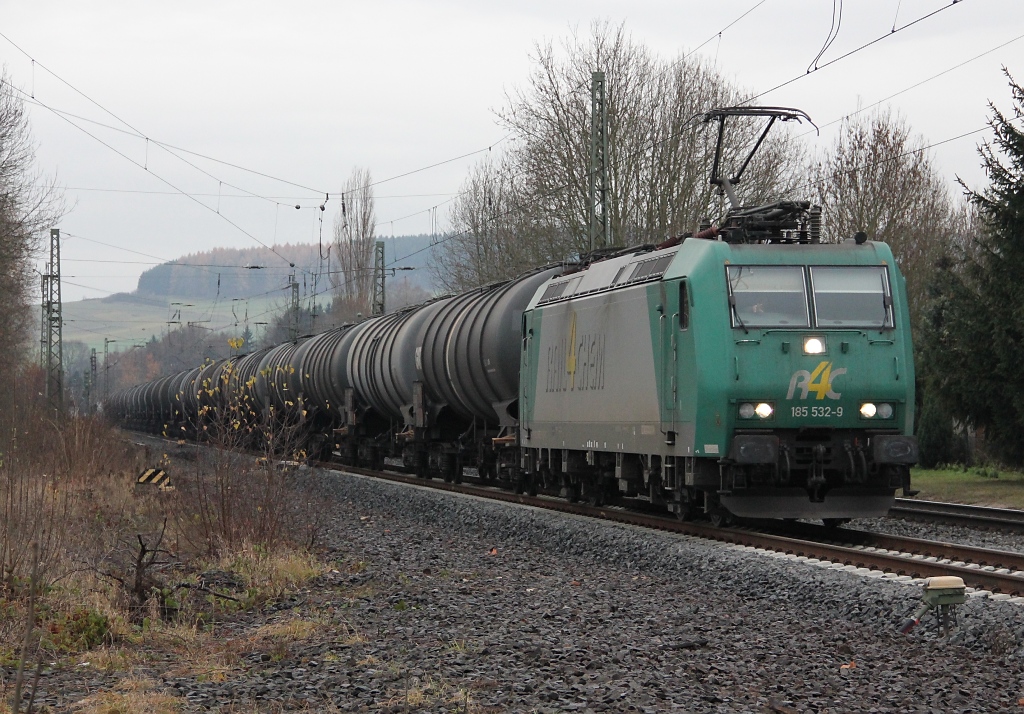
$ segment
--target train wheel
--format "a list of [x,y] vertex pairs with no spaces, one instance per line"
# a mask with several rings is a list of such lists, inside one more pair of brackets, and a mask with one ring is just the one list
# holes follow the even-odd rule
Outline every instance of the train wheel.
[[526,494],[532,497],[536,497],[538,493],[538,486],[539,474],[535,472],[527,475]]
[[604,506],[606,501],[603,482],[598,477],[591,477],[585,479],[582,485],[583,496],[587,504],[596,507]]
[[580,499],[580,485],[577,483],[569,483],[566,488],[567,489],[566,498],[571,503],[577,503]]
[[515,494],[519,495],[523,493],[525,489],[526,474],[522,471],[518,471],[513,481],[512,489]]

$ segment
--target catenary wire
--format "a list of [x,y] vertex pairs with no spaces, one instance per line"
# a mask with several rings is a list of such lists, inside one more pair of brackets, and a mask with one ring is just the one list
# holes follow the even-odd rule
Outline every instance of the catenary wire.
[[751,102],[839,62],[867,48],[938,14],[966,1],[967,0],[952,0],[949,4],[917,18],[906,24],[871,40],[837,57],[811,69],[804,73],[793,77],[779,84],[743,100],[740,104],[746,104]]

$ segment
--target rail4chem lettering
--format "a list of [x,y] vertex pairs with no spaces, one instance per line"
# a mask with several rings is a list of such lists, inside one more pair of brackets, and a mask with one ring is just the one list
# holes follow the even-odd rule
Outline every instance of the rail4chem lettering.
[[834,400],[840,399],[841,393],[834,391],[833,380],[847,372],[846,368],[833,369],[833,363],[824,360],[812,372],[807,370],[798,370],[792,375],[786,399],[792,400],[799,389],[799,399],[803,400],[808,398],[808,394],[814,392],[818,401],[827,398]]

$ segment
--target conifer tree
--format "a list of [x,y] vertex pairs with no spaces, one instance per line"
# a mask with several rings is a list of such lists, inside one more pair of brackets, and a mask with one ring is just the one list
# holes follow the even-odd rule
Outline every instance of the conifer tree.
[[993,138],[978,148],[989,183],[981,192],[964,186],[968,198],[979,213],[979,230],[961,250],[940,261],[932,286],[932,301],[922,340],[923,369],[931,392],[937,395],[958,419],[985,430],[985,440],[995,456],[1013,464],[1024,464],[1024,293],[1021,276],[1024,265],[1024,132],[1017,121],[1024,116],[1024,90],[1004,67],[1013,98],[1012,116],[1007,116],[990,103]]

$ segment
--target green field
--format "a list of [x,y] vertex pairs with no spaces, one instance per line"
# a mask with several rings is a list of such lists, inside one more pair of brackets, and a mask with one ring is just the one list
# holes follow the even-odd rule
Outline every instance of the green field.
[[916,499],[949,502],[1020,509],[1024,509],[1024,473],[1002,470],[992,467],[970,467],[965,471],[958,468],[940,469],[913,469],[911,482],[914,489],[921,490]]
[[204,300],[179,297],[157,298],[120,294],[104,298],[63,303],[63,338],[65,342],[82,342],[102,353],[105,338],[117,341],[117,349],[122,350],[191,323],[223,333],[226,339],[241,334],[247,319],[250,328],[258,338],[263,327],[255,323],[266,322],[287,307],[286,298],[283,291],[279,294],[243,300]]

